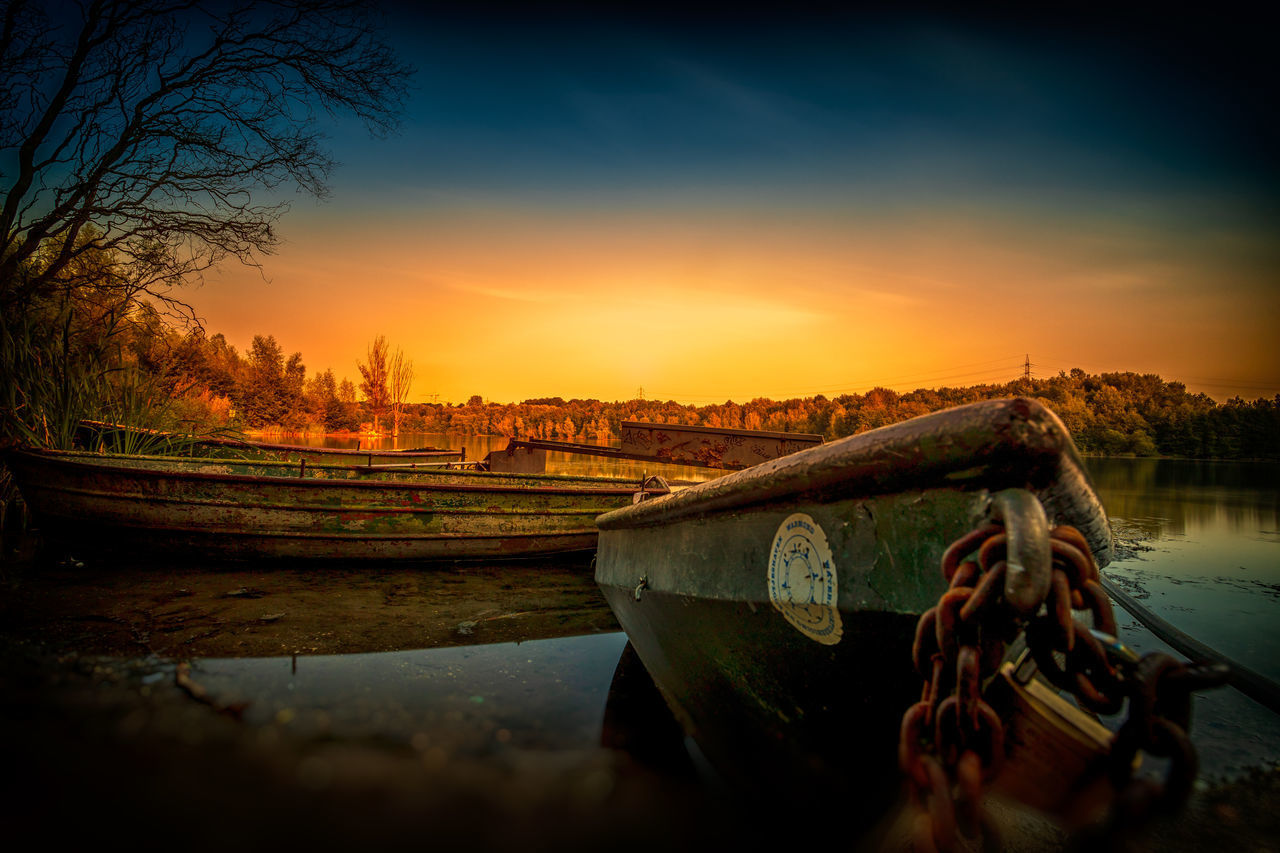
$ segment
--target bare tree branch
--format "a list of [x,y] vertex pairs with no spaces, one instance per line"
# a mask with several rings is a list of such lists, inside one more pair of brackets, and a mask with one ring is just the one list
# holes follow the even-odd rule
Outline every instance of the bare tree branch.
[[403,405],[409,394],[414,375],[413,363],[411,359],[407,359],[401,349],[397,348],[391,359],[388,378],[388,395],[393,411],[393,435],[398,435],[399,431]]
[[127,286],[157,295],[229,257],[254,265],[277,245],[275,223],[289,208],[282,191],[289,186],[322,198],[335,163],[323,149],[322,118],[355,115],[376,135],[394,129],[410,72],[379,38],[369,6],[360,0],[67,0],[56,17],[40,0],[0,0],[0,61],[9,85],[0,95],[0,308],[11,311],[56,282],[85,254],[111,250],[130,270]]

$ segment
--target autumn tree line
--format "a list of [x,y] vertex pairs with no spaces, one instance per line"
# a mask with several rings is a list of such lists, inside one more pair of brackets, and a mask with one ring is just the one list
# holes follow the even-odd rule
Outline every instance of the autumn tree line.
[[604,442],[620,437],[619,424],[626,420],[820,434],[829,441],[950,407],[988,399],[1025,396],[1041,400],[1061,417],[1082,453],[1116,455],[1280,459],[1280,397],[1247,401],[1237,397],[1220,404],[1204,394],[1190,394],[1182,383],[1130,372],[1092,374],[1076,369],[1056,376],[955,388],[921,389],[905,393],[877,387],[865,393],[775,400],[765,398],[703,406],[637,399],[620,402],[554,398],[534,399],[515,404],[482,403],[478,398],[457,406],[424,404],[408,407],[407,416],[414,431],[460,434],[491,434]]
[[153,396],[152,414],[162,412],[171,429],[340,434],[350,432],[399,433],[414,372],[413,364],[398,347],[393,351],[384,336],[378,335],[368,345],[364,359],[356,362],[360,382],[337,378],[332,368],[309,375],[300,351],[287,355],[273,335],[256,335],[243,355],[219,333],[209,336],[199,326],[182,332],[165,321],[154,309],[140,305],[133,310],[134,320],[116,334],[118,370],[136,375]]
[[200,329],[179,333],[153,312],[143,311],[122,340],[121,359],[149,375],[186,423],[210,428],[288,433],[335,433],[365,431],[505,436],[608,443],[618,438],[624,420],[820,434],[829,441],[953,406],[992,398],[1028,396],[1047,404],[1065,423],[1082,452],[1093,454],[1211,458],[1280,458],[1280,395],[1270,399],[1216,401],[1156,375],[1127,372],[1089,374],[1079,369],[1044,378],[1021,378],[1005,383],[917,390],[904,393],[877,387],[865,393],[775,400],[765,398],[700,406],[641,399],[608,402],[592,399],[535,398],[516,403],[485,402],[479,394],[459,403],[416,403],[406,400],[413,373],[412,363],[380,337],[373,339],[358,366],[360,382],[336,378],[331,368],[309,374],[300,353],[287,354],[272,335],[257,335],[243,355],[220,334],[208,336]]
[[28,304],[28,310],[0,336],[0,373],[4,378],[0,426],[7,435],[50,446],[69,446],[76,422],[89,418],[182,432],[329,433],[440,433],[456,435],[498,435],[607,443],[618,438],[624,420],[820,434],[829,441],[953,406],[993,398],[1027,396],[1043,401],[1064,421],[1081,451],[1088,454],[1220,458],[1280,459],[1280,395],[1270,399],[1216,401],[1156,375],[1126,372],[1089,374],[1079,369],[1045,378],[1022,378],[1006,383],[897,392],[879,387],[865,393],[775,400],[765,398],[700,406],[642,399],[609,402],[592,399],[535,398],[516,403],[486,402],[479,394],[459,403],[415,403],[408,400],[414,364],[382,336],[375,337],[357,364],[359,381],[338,377],[330,368],[309,372],[300,352],[288,352],[272,334],[256,334],[243,354],[222,335],[173,321],[151,303],[93,286],[93,277],[69,284],[57,298]]

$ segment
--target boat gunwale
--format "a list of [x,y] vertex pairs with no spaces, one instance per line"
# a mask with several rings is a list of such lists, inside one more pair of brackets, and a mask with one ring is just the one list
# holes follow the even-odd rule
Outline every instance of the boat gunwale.
[[[504,516],[548,515],[565,516],[584,514],[598,515],[598,509],[589,506],[564,508],[508,509],[493,507],[430,507],[411,504],[383,505],[373,504],[359,505],[345,504],[338,506],[322,504],[281,504],[209,499],[201,500],[181,496],[128,494],[72,487],[55,487],[36,485],[35,489],[62,495],[73,495],[81,497],[157,504],[275,511],[341,514],[388,514],[392,515],[425,514]],[[592,491],[590,495],[611,494],[601,491]],[[549,494],[544,491],[533,494]]]
[[[450,491],[524,494],[625,496],[641,491],[643,477],[630,480],[542,474],[515,475],[476,471],[453,471],[429,468],[407,469],[436,478],[469,477],[521,478],[533,481],[528,485],[517,483],[459,483],[364,479],[289,476],[288,471],[301,470],[298,463],[270,461],[263,462],[191,457],[176,458],[172,457],[131,455],[126,458],[147,462],[188,465],[202,464],[214,466],[247,465],[280,467],[280,475],[247,474],[226,472],[172,470],[168,468],[111,464],[109,455],[22,447],[10,449],[9,455],[30,458],[76,471],[133,476],[142,479],[189,480],[233,483],[239,485],[265,485],[310,488],[350,487],[358,490],[387,489],[394,491]],[[352,471],[360,466],[308,465],[309,471],[325,470]],[[642,490],[655,495],[664,495],[668,491],[650,486]],[[556,483],[581,483],[578,487]]]

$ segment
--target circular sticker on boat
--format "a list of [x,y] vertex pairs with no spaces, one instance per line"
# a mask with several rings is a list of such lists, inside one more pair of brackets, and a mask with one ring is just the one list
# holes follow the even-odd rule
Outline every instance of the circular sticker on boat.
[[837,576],[826,537],[821,527],[808,514],[796,513],[784,520],[777,530],[771,547],[768,568],[768,590],[771,603],[796,628],[819,643],[836,645],[842,637],[842,625],[837,606]]

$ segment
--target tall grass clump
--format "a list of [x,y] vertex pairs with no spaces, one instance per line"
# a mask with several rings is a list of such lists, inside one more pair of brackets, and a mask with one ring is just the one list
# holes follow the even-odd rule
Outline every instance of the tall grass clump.
[[0,318],[0,395],[0,426],[6,438],[41,447],[65,449],[73,446],[78,425],[96,408],[93,369],[72,352],[72,312],[66,309],[50,323],[29,314]]
[[83,447],[101,452],[167,454],[188,452],[205,426],[209,409],[187,399],[194,383],[185,377],[166,348],[170,330],[154,307],[139,300],[137,288],[121,287],[112,266],[104,260],[75,281],[0,310],[0,437],[7,441],[56,450]]

